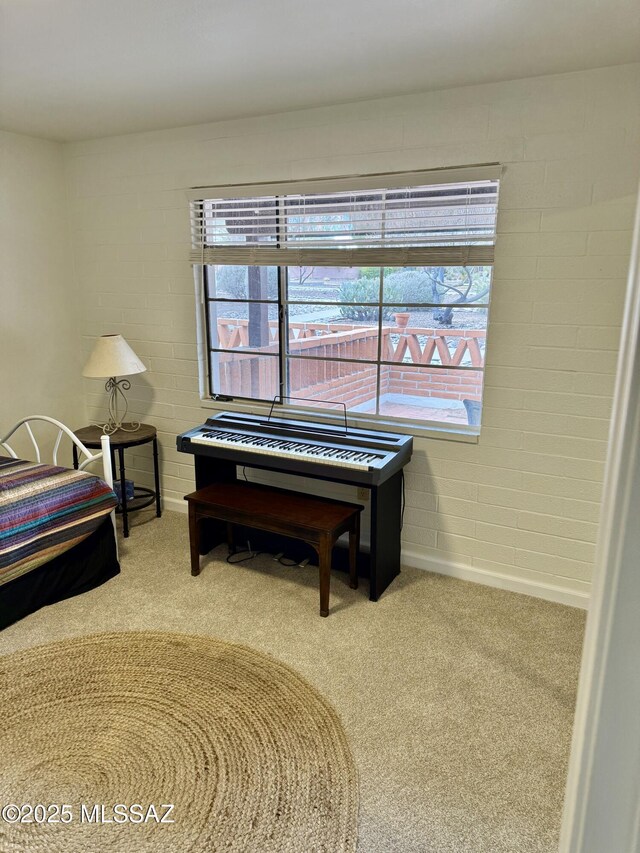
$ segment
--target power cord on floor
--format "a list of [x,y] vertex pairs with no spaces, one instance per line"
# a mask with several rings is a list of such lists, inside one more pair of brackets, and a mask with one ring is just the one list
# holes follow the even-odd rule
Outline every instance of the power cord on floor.
[[283,553],[279,553],[273,556],[273,560],[278,562],[284,566],[290,567],[299,565],[298,561],[286,557]]
[[253,551],[250,547],[250,543],[248,543],[249,547],[246,549],[228,554],[225,561],[230,564],[235,564],[248,561],[260,555],[269,556],[275,561],[286,567],[305,566],[308,560],[302,562],[289,558],[282,552],[274,555],[267,552]]
[[[234,564],[244,562],[252,559],[266,552],[256,552],[249,550],[242,550],[244,551],[234,552],[228,555],[225,561],[230,564]],[[246,555],[248,556],[241,556]]]

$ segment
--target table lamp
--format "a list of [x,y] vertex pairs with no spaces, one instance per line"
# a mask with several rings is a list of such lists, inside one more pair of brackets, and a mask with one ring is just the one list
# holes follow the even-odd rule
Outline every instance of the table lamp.
[[[91,378],[106,378],[105,389],[110,395],[108,407],[109,417],[107,423],[101,425],[104,433],[109,435],[118,430],[133,432],[139,428],[140,423],[129,423],[125,426],[124,422],[127,411],[127,403],[124,391],[130,390],[131,384],[128,379],[117,379],[118,376],[127,376],[143,372],[147,369],[122,336],[118,334],[100,336],[97,340],[93,350],[82,372],[83,376]],[[123,406],[123,412],[119,411]]]

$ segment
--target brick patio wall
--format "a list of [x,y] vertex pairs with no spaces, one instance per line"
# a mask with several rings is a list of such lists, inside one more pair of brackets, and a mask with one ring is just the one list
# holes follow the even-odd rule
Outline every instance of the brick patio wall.
[[412,368],[408,365],[403,364],[396,366],[386,366],[386,381],[384,392],[389,393],[445,399],[460,400],[468,399],[480,402],[482,394],[482,371],[468,370],[463,371],[444,369],[437,369],[429,370],[422,368]]
[[[343,361],[337,359],[376,359],[378,342],[376,329],[348,324],[307,324],[292,324],[291,353],[304,355],[309,360],[291,359],[289,369],[291,397],[340,402],[355,407],[376,397],[376,368],[372,364]],[[433,368],[414,362],[402,362],[397,365],[383,365],[381,373],[381,393],[444,399],[481,401],[483,371]],[[230,396],[275,396],[278,392],[278,364],[276,358],[260,358],[239,352],[219,357],[220,393]],[[422,350],[418,341],[437,342],[442,358],[453,358],[444,344],[445,337],[468,341],[473,345],[473,362],[483,362],[477,340],[484,338],[484,331],[413,329],[399,336],[394,327],[387,327],[383,333],[382,355],[387,358],[402,357],[405,352],[418,360],[430,344],[424,344]],[[276,355],[278,346],[274,343],[261,349],[267,355]],[[245,345],[244,334],[233,338],[238,346]],[[396,350],[390,345],[393,334]],[[237,321],[239,327],[246,321]]]

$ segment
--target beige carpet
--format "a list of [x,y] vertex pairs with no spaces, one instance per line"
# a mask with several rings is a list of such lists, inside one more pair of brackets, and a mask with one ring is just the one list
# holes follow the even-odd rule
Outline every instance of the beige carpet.
[[318,616],[317,568],[285,568],[266,556],[234,566],[224,563],[225,548],[217,550],[218,562],[204,561],[200,577],[190,576],[186,516],[167,512],[161,520],[142,512],[135,516],[131,537],[121,541],[123,574],[96,590],[39,612],[0,633],[0,651],[5,653],[62,638],[102,631],[142,629],[207,634],[262,650],[294,668],[330,702],[342,721],[358,769],[360,789],[358,852],[369,853],[556,853],[584,624],[582,611],[406,568],[377,603],[368,602],[366,581],[356,590],[349,589],[346,576],[336,573],[332,580],[331,613],[325,620]]
[[288,666],[248,647],[199,636],[162,632],[120,632],[83,636],[25,650],[0,658],[3,711],[0,733],[0,850],[18,853],[71,853],[114,850],[141,853],[196,853],[260,851],[264,853],[297,853],[314,849],[356,851],[357,781],[352,756],[337,715],[317,692]]

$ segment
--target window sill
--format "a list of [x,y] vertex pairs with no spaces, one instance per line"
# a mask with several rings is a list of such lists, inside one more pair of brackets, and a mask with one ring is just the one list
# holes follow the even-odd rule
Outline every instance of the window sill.
[[[410,435],[422,439],[431,439],[453,441],[471,444],[477,444],[479,440],[480,428],[461,425],[447,425],[431,424],[423,426],[417,423],[409,423],[396,420],[387,420],[381,419],[371,420],[353,417],[349,414],[348,419],[351,426],[355,428],[369,430],[378,430]],[[271,405],[234,400],[228,401],[217,401],[207,397],[201,399],[201,407],[219,412],[224,411],[237,412],[267,416]],[[339,419],[319,417],[318,410],[298,410],[288,409],[288,416],[300,420],[308,420],[316,423],[320,420],[325,420],[329,423],[339,423]]]

